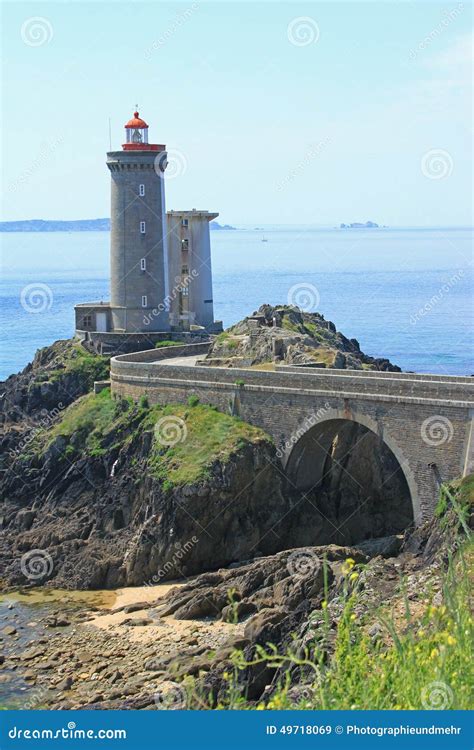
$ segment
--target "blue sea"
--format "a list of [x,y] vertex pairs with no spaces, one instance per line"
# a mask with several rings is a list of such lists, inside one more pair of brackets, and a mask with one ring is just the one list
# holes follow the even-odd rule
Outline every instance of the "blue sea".
[[[469,375],[473,373],[472,231],[464,228],[347,229],[283,226],[265,226],[264,230],[247,227],[232,231],[215,231],[211,233],[214,286],[215,317],[228,326],[254,311],[264,302],[275,304],[297,302],[320,312],[347,336],[357,338],[363,351],[373,356],[385,357],[408,371]],[[74,323],[73,307],[75,303],[109,298],[109,232],[74,233],[2,233],[4,279],[1,288],[1,379],[21,369],[30,361],[38,348],[72,335]]]

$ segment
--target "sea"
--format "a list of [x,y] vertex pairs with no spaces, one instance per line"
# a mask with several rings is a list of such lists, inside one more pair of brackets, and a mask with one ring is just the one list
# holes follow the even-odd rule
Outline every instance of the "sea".
[[[320,312],[348,337],[357,339],[363,351],[371,356],[388,358],[405,371],[458,375],[474,374],[473,350],[472,230],[468,228],[400,228],[346,229],[304,226],[248,226],[232,230],[211,231],[215,318],[228,327],[254,311],[262,304],[298,304],[302,309]],[[2,380],[26,366],[39,348],[73,335],[74,306],[77,302],[109,300],[109,232],[1,233],[3,268],[0,302],[1,353],[0,376]]]

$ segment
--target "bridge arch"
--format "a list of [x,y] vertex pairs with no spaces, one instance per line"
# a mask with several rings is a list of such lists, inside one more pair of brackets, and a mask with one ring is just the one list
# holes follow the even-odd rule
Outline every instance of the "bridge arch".
[[[396,478],[401,489],[400,511],[404,518],[408,512],[412,515],[411,522],[417,523],[421,522],[421,512],[419,492],[413,471],[401,447],[386,428],[383,423],[366,414],[345,409],[325,408],[305,418],[286,442],[281,452],[281,460],[287,476],[293,486],[302,491],[327,489],[330,484],[328,480],[332,467],[337,466],[341,476],[345,471],[344,460],[338,460],[334,453],[338,443],[340,456],[347,461],[347,456],[357,463],[357,455],[353,455],[365,440],[365,454],[361,458],[367,462],[367,455],[373,451],[374,456],[373,460],[386,465],[387,476],[401,472]],[[394,506],[392,513],[397,512]]]

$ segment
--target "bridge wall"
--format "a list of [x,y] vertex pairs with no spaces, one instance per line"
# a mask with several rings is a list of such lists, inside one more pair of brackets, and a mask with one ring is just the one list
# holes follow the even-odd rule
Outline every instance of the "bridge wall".
[[[273,437],[282,466],[286,467],[298,441],[313,426],[329,419],[345,419],[361,423],[381,437],[397,458],[405,474],[412,498],[415,519],[418,523],[432,515],[439,482],[455,478],[466,470],[472,424],[472,412],[468,397],[471,384],[468,378],[443,378],[411,379],[408,374],[385,374],[380,378],[353,371],[291,373],[162,364],[158,361],[149,362],[152,352],[144,352],[142,361],[136,362],[137,355],[123,355],[112,360],[111,371],[112,392],[119,396],[131,396],[136,399],[146,393],[151,403],[183,403],[194,393],[203,403],[212,404],[222,411],[238,415],[244,420],[261,427]],[[181,347],[177,357],[187,353],[192,347]],[[191,354],[203,353],[196,348],[204,345],[194,345]],[[160,352],[160,357],[171,356],[169,352]]]

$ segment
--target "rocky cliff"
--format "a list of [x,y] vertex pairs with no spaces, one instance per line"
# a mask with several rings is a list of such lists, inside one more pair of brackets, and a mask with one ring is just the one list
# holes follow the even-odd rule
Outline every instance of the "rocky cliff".
[[[411,510],[402,473],[371,435],[347,434],[332,449],[324,486],[302,498],[286,482],[271,439],[260,430],[192,399],[187,405],[149,407],[144,398],[138,405],[129,400],[113,401],[107,388],[97,395],[91,392],[93,381],[107,378],[109,359],[89,353],[74,341],[62,341],[39,351],[30,365],[2,384],[1,416],[3,421],[2,454],[0,563],[3,582],[8,586],[45,584],[70,588],[99,588],[155,582],[209,570],[260,554],[269,554],[295,545],[331,543],[346,544],[401,532],[411,521]],[[291,323],[299,330],[290,332],[287,345],[293,361],[307,357],[306,334],[299,331],[310,324],[305,314],[285,309],[280,327],[265,328],[259,359],[265,359],[276,334]],[[45,574],[26,576],[23,562],[34,550],[40,550],[39,571]],[[246,321],[234,328],[242,343],[246,338]],[[381,490],[366,494],[365,479]],[[266,320],[275,317],[277,310],[265,307]],[[214,353],[226,345],[217,337]],[[338,333],[334,339],[348,347]]]

